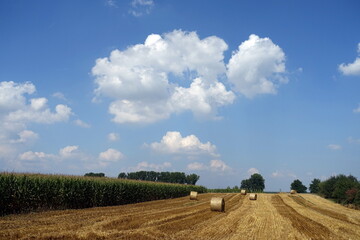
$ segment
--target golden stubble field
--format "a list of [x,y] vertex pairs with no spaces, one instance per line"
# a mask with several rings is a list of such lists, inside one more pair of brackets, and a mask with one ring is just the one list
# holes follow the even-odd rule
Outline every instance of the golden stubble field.
[[[0,218],[0,239],[142,239],[354,239],[360,239],[360,211],[347,208],[314,195],[306,194],[288,195],[290,194],[258,194],[258,200],[252,201],[248,199],[249,195],[231,194],[199,194],[197,202],[186,197],[168,200],[164,200],[112,207],[107,207],[77,210],[53,211],[38,213],[5,216]],[[224,213],[210,211],[210,200],[212,196],[225,197],[226,209]]]

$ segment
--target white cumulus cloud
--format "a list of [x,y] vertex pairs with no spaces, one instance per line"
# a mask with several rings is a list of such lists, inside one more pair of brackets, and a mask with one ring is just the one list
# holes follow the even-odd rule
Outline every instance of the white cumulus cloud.
[[[103,96],[113,100],[109,107],[109,112],[114,115],[113,121],[119,123],[150,123],[169,118],[171,114],[186,111],[191,111],[198,117],[216,118],[218,108],[232,103],[236,97],[232,91],[228,91],[223,83],[219,81],[221,75],[224,75],[226,71],[223,52],[227,49],[227,43],[214,35],[201,40],[195,32],[185,32],[178,29],[163,35],[153,34],[149,35],[143,44],[139,44],[129,47],[123,51],[113,50],[108,58],[99,58],[92,70],[96,85],[95,94],[95,101]],[[181,85],[173,79],[181,80]]]
[[70,117],[73,114],[71,108],[65,105],[61,104],[56,105],[53,111],[48,105],[48,99],[43,97],[31,98],[31,95],[35,93],[36,91],[35,85],[29,82],[21,83],[16,83],[12,81],[4,81],[0,83],[0,157],[1,163],[12,169],[17,167],[16,163],[11,160],[18,158],[19,154],[24,151],[25,145],[28,145],[39,138],[38,134],[28,129],[28,125],[32,123],[43,124],[53,124],[57,122],[66,122]]
[[155,142],[150,144],[151,149],[156,152],[168,154],[177,154],[194,155],[205,154],[215,156],[219,156],[216,153],[216,146],[209,142],[203,143],[194,135],[190,135],[185,137],[182,137],[181,133],[176,131],[169,131],[163,137],[160,142]]
[[259,94],[277,94],[277,89],[281,83],[287,83],[288,79],[284,76],[285,70],[285,55],[282,49],[277,45],[273,43],[271,39],[267,38],[261,38],[253,33],[249,38],[249,39],[245,41],[239,46],[238,51],[234,52],[227,66],[228,70],[227,75],[230,82],[234,85],[234,89],[249,98],[251,98]]
[[99,155],[99,159],[102,161],[111,162],[115,162],[121,160],[123,158],[123,154],[119,151],[115,149],[109,148],[109,149],[105,151],[100,153]]
[[360,43],[358,43],[358,48],[357,50],[358,54],[358,58],[357,56],[353,63],[349,63],[347,64],[343,63],[339,65],[339,70],[342,74],[347,75],[351,75],[360,76]]
[[[119,151],[115,149],[110,148],[103,152],[101,152],[96,156],[90,155],[84,152],[76,145],[70,145],[63,148],[59,149],[58,154],[52,154],[43,152],[27,151],[20,154],[13,161],[13,166],[17,168],[18,170],[35,171],[39,169],[45,169],[49,170],[51,165],[51,169],[61,166],[61,169],[65,169],[82,171],[85,169],[95,171],[96,169],[109,167],[124,158],[124,155]],[[0,147],[0,154],[1,152],[1,145]]]
[[36,91],[35,87],[32,83],[28,82],[20,84],[11,81],[9,82],[4,81],[6,82],[0,82],[0,113],[1,113],[7,110],[7,111],[16,110],[20,108],[23,108],[26,103],[26,98],[23,94],[32,94]]
[[43,152],[38,152],[28,151],[19,155],[19,159],[21,160],[30,161],[38,161],[40,160],[41,162],[46,161],[46,160],[51,158],[55,158],[55,155],[49,154],[47,154]]
[[67,146],[59,150],[59,156],[63,157],[64,158],[68,158],[72,157],[78,152],[79,146],[71,145],[69,146]]
[[24,130],[19,133],[18,134],[19,138],[15,140],[10,141],[13,143],[26,143],[30,141],[36,140],[38,138],[38,134],[32,131],[28,130]]
[[224,161],[220,160],[211,160],[210,163],[210,169],[213,171],[218,171],[223,172],[231,170],[231,168],[227,165],[226,164]]

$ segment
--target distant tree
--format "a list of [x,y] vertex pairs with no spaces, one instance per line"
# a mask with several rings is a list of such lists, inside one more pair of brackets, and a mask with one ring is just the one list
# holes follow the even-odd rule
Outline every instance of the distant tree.
[[265,186],[265,181],[263,177],[258,173],[256,173],[252,175],[249,180],[250,180],[251,186],[252,184],[252,189],[253,191],[257,191],[262,192],[264,190]]
[[258,173],[254,173],[256,174],[250,175],[252,176],[248,179],[243,180],[242,179],[240,188],[243,189],[245,189],[251,192],[261,192],[264,190],[265,186],[265,181],[263,177]]
[[301,181],[298,179],[297,179],[292,182],[294,183],[291,183],[291,190],[295,190],[299,193],[305,193],[307,189],[307,187],[303,185]]
[[127,178],[127,174],[125,172],[121,172],[118,176],[118,178],[125,179]]
[[321,180],[316,178],[315,177],[309,186],[310,193],[318,193],[320,188],[319,187],[320,182],[321,184]]
[[326,198],[331,198],[332,196],[332,194],[335,188],[335,184],[337,180],[338,179],[334,176],[331,177],[325,181],[321,182],[319,185],[319,193]]
[[199,180],[200,176],[199,176],[195,174],[189,174],[191,175],[187,175],[186,178],[186,183],[188,184],[195,185],[198,180]]
[[347,199],[346,192],[351,189],[355,188],[358,186],[358,182],[356,178],[352,176],[338,175],[336,178],[336,182],[334,186],[334,190],[332,194],[332,198],[334,198],[338,201],[337,202],[347,203],[346,200]]
[[171,172],[170,175],[170,181],[171,183],[175,183],[184,184],[186,181],[186,177],[185,173],[181,172]]
[[250,190],[251,186],[249,179],[245,179],[241,181],[241,184],[240,188],[243,189]]
[[87,173],[83,176],[90,177],[105,177],[105,174],[103,173],[97,173],[89,172],[91,173]]

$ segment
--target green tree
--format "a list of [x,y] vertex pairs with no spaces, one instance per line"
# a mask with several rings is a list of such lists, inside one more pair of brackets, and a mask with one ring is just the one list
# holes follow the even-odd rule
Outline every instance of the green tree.
[[299,193],[305,193],[307,189],[307,187],[303,185],[301,181],[298,179],[297,179],[292,182],[294,183],[291,183],[291,190],[295,190]]
[[198,180],[199,180],[200,176],[199,176],[195,174],[189,174],[191,175],[187,175],[186,178],[186,183],[188,184],[195,185]]
[[240,187],[241,189],[245,189],[249,191],[251,187],[251,185],[249,179],[245,179],[241,181],[241,186]]
[[309,186],[310,193],[318,193],[319,191],[320,190],[319,185],[321,182],[321,180],[316,178],[315,177]]
[[321,182],[319,185],[319,193],[325,197],[326,198],[331,198],[335,187],[335,182],[336,184],[337,178],[334,176],[331,177],[325,181]]
[[263,177],[258,173],[256,173],[252,175],[249,180],[250,180],[250,183],[252,187],[252,191],[262,192],[264,190],[265,186],[265,181]]
[[261,174],[256,173],[252,175],[251,176],[249,179],[242,180],[240,189],[245,189],[251,192],[261,192],[264,190],[265,186],[265,181]]
[[127,174],[125,172],[121,172],[118,176],[118,178],[125,179],[127,178]]
[[356,178],[352,176],[338,175],[336,178],[336,182],[334,186],[334,190],[332,194],[332,198],[335,198],[337,202],[346,203],[347,195],[346,197],[346,192],[351,189],[355,188],[358,186],[358,182]]

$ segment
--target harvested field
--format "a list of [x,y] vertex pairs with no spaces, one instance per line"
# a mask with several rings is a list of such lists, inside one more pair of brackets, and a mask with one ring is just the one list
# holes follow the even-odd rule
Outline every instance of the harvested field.
[[[316,196],[308,194],[258,194],[257,201],[252,201],[244,195],[231,193],[225,194],[198,194],[198,201],[191,201],[188,196],[175,199],[156,201],[112,207],[107,207],[77,210],[53,211],[38,213],[5,216],[0,218],[0,239],[153,239],[360,239],[360,211],[349,209]],[[224,197],[226,206],[224,212],[214,212],[210,210],[210,201],[211,197]]]

